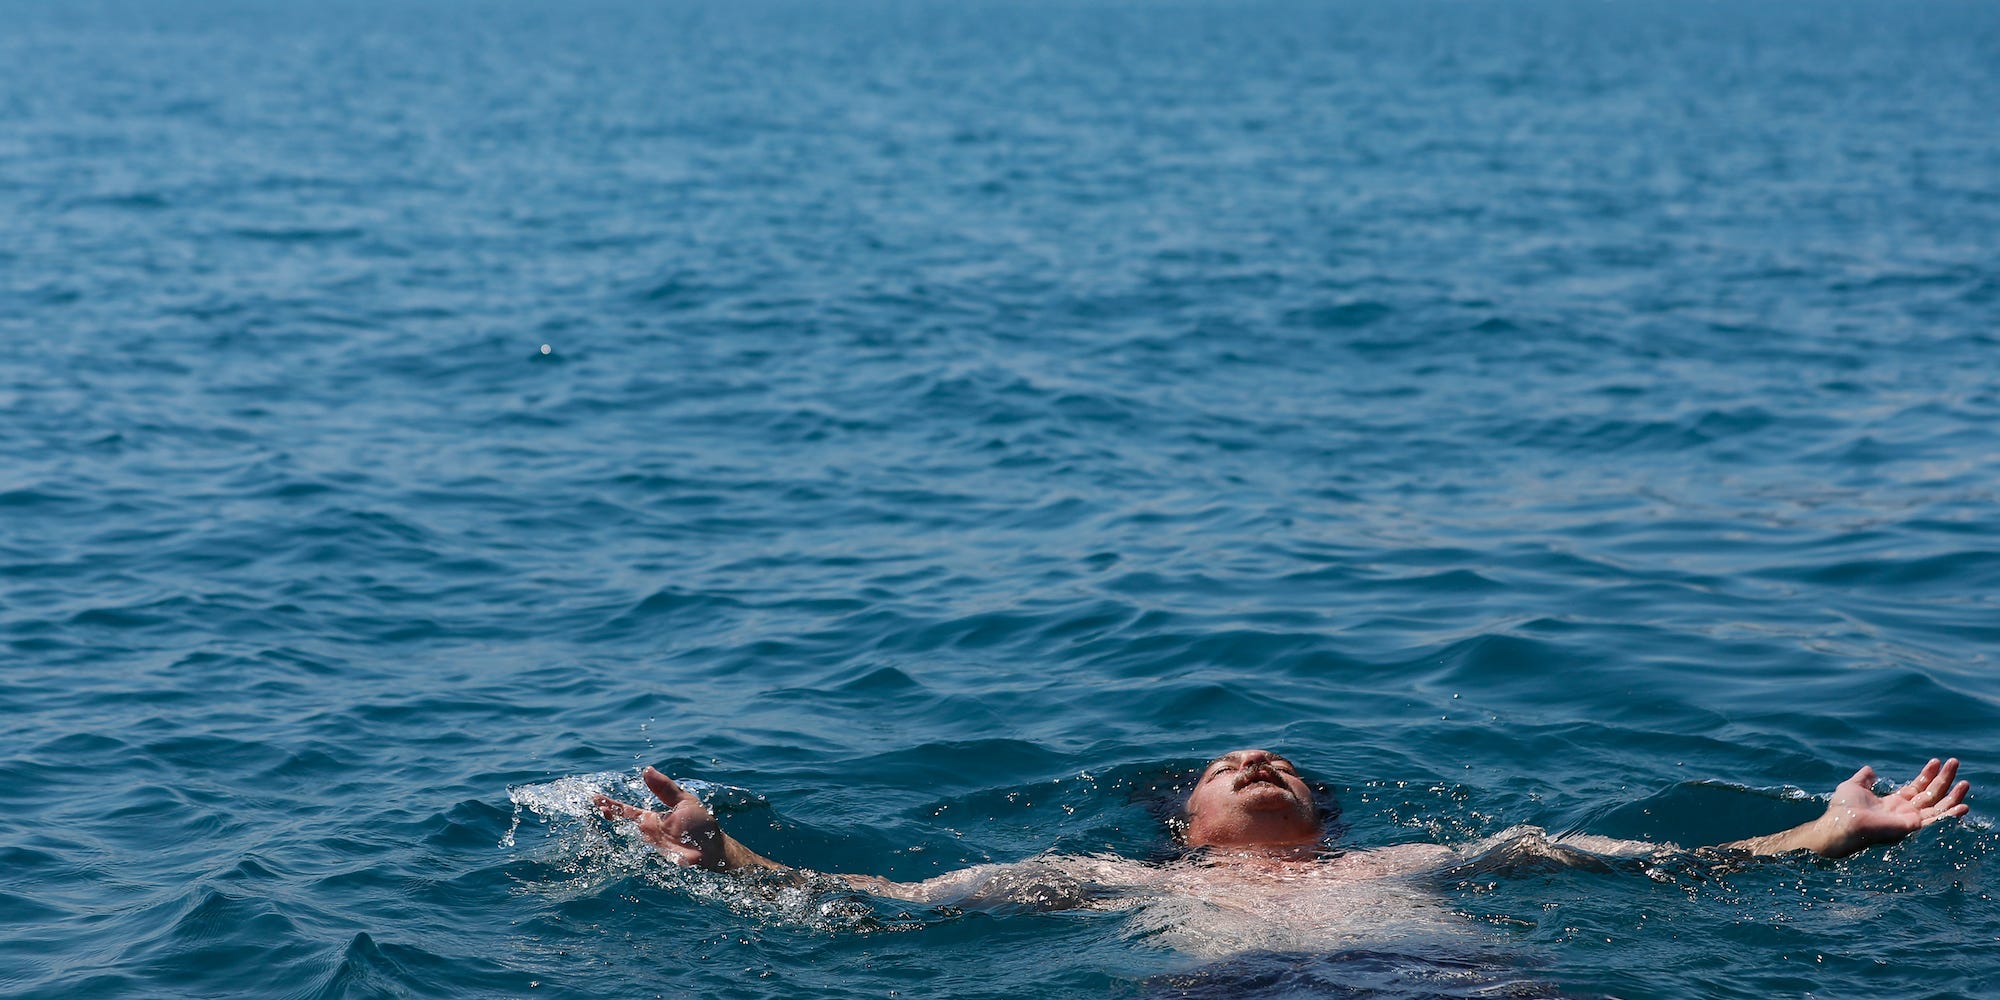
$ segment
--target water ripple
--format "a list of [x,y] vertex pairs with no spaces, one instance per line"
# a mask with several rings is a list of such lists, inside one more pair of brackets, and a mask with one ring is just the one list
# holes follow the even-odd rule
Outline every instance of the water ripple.
[[1388,6],[1254,2],[663,7],[621,0],[485,11],[473,31],[450,0],[286,10],[219,0],[165,7],[98,0],[14,12],[0,54],[17,86],[0,105],[0,334],[0,712],[0,989],[14,996],[427,995],[1078,996],[1219,991],[1616,994],[1973,993],[1993,978],[1985,816],[1843,862],[1588,873],[1477,867],[1434,889],[1491,946],[1477,955],[1413,954],[1397,941],[1193,965],[1125,915],[944,911],[677,870],[588,809],[594,790],[644,802],[643,763],[696,780],[746,842],[802,865],[915,877],[1055,850],[1173,857],[1163,818],[1204,756],[1250,743],[1287,748],[1340,802],[1342,844],[1469,843],[1521,825],[1673,840],[1788,822],[1863,761],[1898,773],[1933,752],[1993,758],[1996,449],[1993,12],[1978,4],[1632,8],[1551,0],[1467,7],[1442,20]]

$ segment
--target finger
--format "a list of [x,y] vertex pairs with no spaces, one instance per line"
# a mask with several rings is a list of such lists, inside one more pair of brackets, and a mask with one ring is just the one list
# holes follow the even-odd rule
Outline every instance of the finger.
[[1921,778],[1928,776],[1928,782],[1908,797],[1918,806],[1928,806],[1937,803],[1945,797],[1950,789],[1957,772],[1957,760],[1953,760],[1943,765],[1933,760],[1932,766],[1927,766]]
[[1923,825],[1927,826],[1942,819],[1965,815],[1970,807],[1962,802],[1969,790],[1969,782],[1962,782],[1952,787],[1947,795],[1936,805],[1921,811]]
[[1943,798],[1947,791],[1953,788],[1959,766],[1959,762],[1956,758],[1952,758],[1942,764],[1937,774],[1928,787],[1932,802]]
[[1952,787],[1950,791],[1938,804],[1936,808],[1942,811],[1948,811],[1961,807],[1970,787],[1969,782],[1961,781]]
[[1933,757],[1916,776],[1894,793],[1905,798],[1914,798],[1933,785],[1934,780],[1938,775],[1941,768],[1941,762]]
[[1871,790],[1878,781],[1878,777],[1872,766],[1864,765],[1848,780],[1859,785],[1863,788]]
[[644,815],[645,811],[600,794],[594,797],[593,801],[605,819],[613,820],[618,819],[636,819]]
[[1965,816],[1969,810],[1969,806],[1962,803],[1932,815],[1925,815],[1921,822],[1921,826],[1927,827],[1933,824],[1949,818]]
[[662,772],[649,766],[642,773],[642,779],[655,796],[671,807],[677,806],[693,797]]

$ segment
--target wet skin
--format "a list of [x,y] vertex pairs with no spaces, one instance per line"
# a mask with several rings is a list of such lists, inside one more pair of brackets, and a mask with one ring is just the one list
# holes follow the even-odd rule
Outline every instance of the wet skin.
[[1186,802],[1188,821],[1186,836],[1189,846],[1233,848],[1281,848],[1314,844],[1323,833],[1320,818],[1309,787],[1289,760],[1262,748],[1229,752],[1208,764]]

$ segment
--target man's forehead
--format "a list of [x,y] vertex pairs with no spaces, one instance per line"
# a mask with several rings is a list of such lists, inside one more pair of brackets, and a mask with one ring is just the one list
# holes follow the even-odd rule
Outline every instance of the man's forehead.
[[[1206,767],[1211,767],[1217,764],[1238,761],[1245,755],[1259,751],[1253,747],[1225,753],[1211,760]],[[1260,752],[1267,754],[1272,760],[1289,764],[1293,763],[1287,756],[1273,751],[1265,750]]]

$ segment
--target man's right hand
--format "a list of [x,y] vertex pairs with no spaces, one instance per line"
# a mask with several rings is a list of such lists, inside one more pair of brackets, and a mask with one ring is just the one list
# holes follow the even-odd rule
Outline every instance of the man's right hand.
[[640,809],[600,794],[593,797],[593,802],[607,820],[634,820],[641,835],[663,854],[681,864],[725,872],[763,861],[723,833],[715,816],[695,795],[683,789],[663,773],[649,766],[642,773],[642,780],[666,808],[659,810]]

